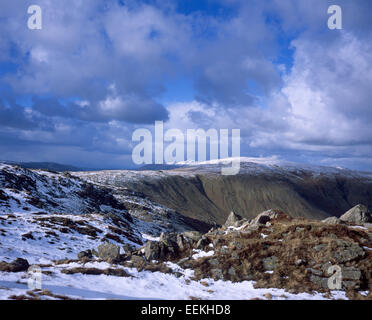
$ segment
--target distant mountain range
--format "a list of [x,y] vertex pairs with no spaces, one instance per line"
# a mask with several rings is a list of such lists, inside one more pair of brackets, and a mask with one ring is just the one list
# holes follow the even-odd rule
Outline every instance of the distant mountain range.
[[[12,161],[0,160],[1,163],[13,165],[17,165],[23,168],[28,169],[40,169],[53,171],[57,172],[74,171],[72,172],[80,171],[84,171],[84,169],[70,165],[62,164],[51,162],[22,162]],[[91,170],[93,169],[88,169]]]
[[211,224],[216,223],[223,224],[231,210],[247,219],[251,219],[261,212],[270,209],[278,209],[297,217],[303,217],[313,219],[322,219],[332,216],[339,216],[352,207],[361,203],[372,209],[372,173],[355,171],[346,169],[293,163],[270,158],[241,158],[240,173],[234,176],[221,176],[221,161],[208,161],[203,163],[187,164],[171,169],[167,166],[160,166],[157,171],[154,166],[145,167],[140,171],[116,170],[112,171],[80,172],[75,174],[84,179],[111,187],[127,188],[143,194],[153,201],[177,211],[188,217]]

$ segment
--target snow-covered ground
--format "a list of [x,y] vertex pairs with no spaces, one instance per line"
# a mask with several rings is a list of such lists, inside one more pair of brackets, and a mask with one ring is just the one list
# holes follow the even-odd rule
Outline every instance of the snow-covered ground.
[[[306,293],[295,294],[289,293],[282,289],[255,289],[253,281],[246,281],[239,283],[233,283],[229,281],[215,281],[211,279],[204,279],[198,282],[190,279],[193,275],[192,270],[184,270],[175,264],[169,263],[169,266],[182,275],[177,276],[158,272],[143,271],[139,272],[132,268],[120,267],[129,273],[130,277],[120,277],[105,275],[90,275],[78,274],[68,275],[60,272],[63,269],[77,267],[83,265],[75,263],[67,265],[61,265],[50,268],[42,268],[52,273],[47,275],[43,274],[41,279],[42,289],[46,289],[54,294],[66,296],[75,299],[115,299],[134,300],[138,299],[145,300],[149,299],[168,300],[172,299],[185,300],[195,298],[209,300],[230,300],[241,299],[245,300],[256,299],[267,299],[267,294],[271,294],[273,300],[308,300],[331,299],[346,299],[345,292],[335,291],[327,297],[319,293],[310,294]],[[0,273],[0,299],[7,299],[11,296],[25,294],[28,290],[29,273]],[[84,267],[103,269],[110,267],[107,263],[96,263],[86,263]],[[44,296],[43,298],[49,299],[52,297]]]

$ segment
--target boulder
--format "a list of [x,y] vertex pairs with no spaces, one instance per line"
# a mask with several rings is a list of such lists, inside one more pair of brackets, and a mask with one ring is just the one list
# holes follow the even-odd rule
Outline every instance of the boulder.
[[153,260],[157,260],[160,258],[161,250],[159,242],[153,241],[148,241],[145,246],[145,256],[146,260],[150,261]]
[[109,243],[104,243],[99,246],[98,247],[98,251],[97,253],[98,257],[106,261],[113,262],[119,260],[120,256],[120,247],[116,245]]
[[184,231],[182,235],[186,238],[190,239],[196,242],[197,241],[202,237],[202,234],[200,232],[196,231],[186,231],[185,233]]
[[362,224],[372,222],[372,216],[367,207],[363,205],[359,204],[348,211],[340,217],[340,221],[341,220],[345,222],[348,222],[356,224]]
[[163,243],[168,247],[177,247],[177,234],[175,233],[166,233],[162,232],[160,236],[160,240],[159,241]]
[[336,217],[330,217],[321,221],[325,223],[327,224],[334,225],[342,224],[343,222],[343,221]]
[[17,258],[17,259],[13,261],[10,263],[4,262],[0,262],[0,271],[5,272],[20,272],[27,271],[30,265],[29,264],[27,260],[21,258]]
[[236,225],[236,223],[242,220],[242,217],[236,214],[232,211],[231,212],[226,221],[224,225],[227,227],[234,226]]
[[270,209],[259,214],[251,223],[251,225],[267,225],[265,224],[273,219],[274,219],[278,218],[282,216],[286,216],[284,213],[278,210],[274,210]]
[[145,259],[143,257],[135,255],[133,255],[130,260],[131,265],[136,268],[138,269],[143,267],[146,263]]

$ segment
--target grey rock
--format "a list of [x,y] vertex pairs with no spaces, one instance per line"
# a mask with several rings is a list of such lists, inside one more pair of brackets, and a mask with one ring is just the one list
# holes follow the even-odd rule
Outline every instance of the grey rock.
[[183,236],[186,238],[190,239],[194,241],[198,241],[202,236],[202,235],[200,232],[196,231],[185,231],[187,232],[183,232]]
[[341,220],[345,222],[348,222],[361,225],[362,224],[372,222],[372,216],[367,207],[363,205],[359,204],[348,211],[340,217],[340,221]]
[[278,258],[276,256],[273,256],[265,258],[262,260],[263,266],[265,271],[273,271],[277,266],[278,262]]
[[329,289],[328,284],[328,278],[321,277],[316,275],[311,275],[310,277],[310,281],[322,288],[325,289]]
[[345,280],[346,281],[342,281],[342,284],[345,289],[359,289],[359,287],[360,287],[358,282]]
[[179,261],[178,260],[178,265],[183,268],[186,269],[191,268],[192,266],[191,262],[189,261],[191,260],[190,257],[185,257],[187,258],[184,258]]
[[350,242],[342,240],[338,240],[336,241],[337,245],[337,249],[332,253],[334,258],[338,264],[343,263],[354,260],[355,259],[359,257],[363,257],[365,254],[364,250],[358,245],[352,242]]
[[159,241],[165,244],[166,246],[171,247],[176,247],[177,245],[177,234],[175,233],[161,233]]
[[215,280],[223,280],[224,278],[223,273],[221,269],[215,268],[217,269],[212,269],[211,272],[212,278]]
[[208,262],[211,266],[218,266],[219,264],[219,260],[215,258],[213,259],[209,259]]
[[140,256],[134,255],[133,255],[130,260],[130,261],[134,267],[139,268],[141,267],[146,263],[144,258]]
[[99,246],[98,247],[98,257],[106,261],[111,261],[109,262],[117,261],[120,257],[120,247],[116,245],[109,243],[104,243]]
[[344,267],[342,271],[342,275],[343,279],[354,280],[360,280],[360,279],[362,275],[361,271],[357,268],[353,267]]
[[120,257],[120,247],[114,244],[107,242],[98,246],[98,257],[106,261],[110,261],[110,262],[118,260]]
[[241,250],[243,248],[240,242],[234,241],[231,243],[231,246],[237,250]]
[[202,249],[206,247],[208,245],[209,245],[210,242],[209,241],[206,237],[202,237],[197,243],[195,247],[197,249]]
[[176,242],[177,240],[177,245],[179,249],[179,250],[184,251],[186,248],[186,242],[183,236],[183,235],[178,234],[177,237]]
[[313,274],[318,276],[322,276],[323,274],[323,272],[319,270],[312,268],[307,269]]
[[218,250],[218,252],[219,254],[224,255],[229,255],[230,253],[230,251],[228,247],[224,246],[222,247]]
[[343,222],[343,221],[336,217],[330,217],[321,221],[325,223],[327,224],[334,225],[342,224]]
[[271,220],[279,217],[282,213],[278,211],[270,209],[259,214],[256,218],[252,220],[251,225],[266,225],[267,222],[271,221]]
[[153,260],[158,260],[160,257],[161,253],[161,249],[159,243],[160,242],[152,241],[148,241],[145,246],[145,256],[146,260],[150,261]]
[[313,249],[317,252],[319,252],[323,250],[327,247],[327,244],[322,244],[315,246]]
[[235,260],[239,260],[240,258],[238,254],[237,252],[236,254],[235,250],[233,253],[232,251],[231,258]]
[[224,225],[224,226],[228,227],[233,226],[235,226],[236,223],[242,220],[242,217],[236,214],[232,211],[231,212],[226,221]]
[[236,272],[234,267],[231,266],[228,270],[228,273],[231,277],[235,277],[236,276]]

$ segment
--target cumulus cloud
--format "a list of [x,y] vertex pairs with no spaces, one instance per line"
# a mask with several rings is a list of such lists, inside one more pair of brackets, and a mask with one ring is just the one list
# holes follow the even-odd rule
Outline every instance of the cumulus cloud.
[[[0,17],[2,24],[0,31],[0,151],[9,159],[22,157],[26,160],[52,160],[60,158],[74,164],[87,163],[89,158],[96,166],[103,160],[117,167],[130,160],[131,134],[138,125],[147,127],[157,120],[164,120],[167,128],[187,129],[191,128],[242,129],[242,154],[252,156],[276,154],[289,159],[366,168],[372,165],[371,93],[372,73],[372,28],[369,14],[372,8],[370,0],[338,0],[344,12],[344,31],[329,31],[326,26],[328,5],[334,1],[276,0],[218,0],[218,11],[192,10],[184,13],[175,1],[88,1],[63,1],[39,0],[34,2],[43,7],[43,29],[36,32],[26,29],[28,1],[20,0],[16,2],[5,1],[1,4]],[[179,101],[166,105],[162,102],[167,93],[166,84],[180,77],[185,78],[192,84],[194,97],[193,101]],[[26,106],[16,101],[27,95],[32,103]],[[31,152],[37,148],[44,152]]]

